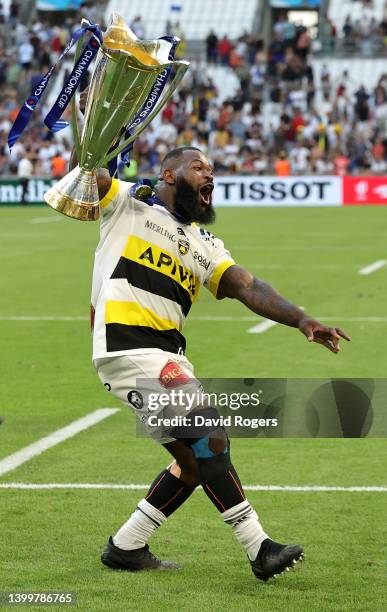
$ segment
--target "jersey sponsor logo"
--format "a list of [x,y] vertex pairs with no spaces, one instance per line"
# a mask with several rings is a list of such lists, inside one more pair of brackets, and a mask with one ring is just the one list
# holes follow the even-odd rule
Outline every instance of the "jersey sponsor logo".
[[176,241],[176,235],[170,232],[165,228],[155,223],[148,220],[146,220],[145,224],[145,228],[146,228],[159,234],[165,237],[169,240],[175,243]]
[[152,268],[157,269],[167,274],[176,280],[185,288],[189,291],[192,296],[196,296],[198,291],[198,287],[194,276],[191,271],[176,262],[176,261],[170,254],[158,249],[153,246],[148,246],[139,256],[139,260],[143,262],[147,262]]
[[156,271],[176,281],[189,295],[192,303],[196,298],[200,289],[200,279],[172,253],[158,245],[131,234],[122,253],[122,258],[136,262],[141,265]]
[[130,390],[127,395],[128,403],[132,405],[135,409],[140,410],[143,406],[143,397],[141,393],[140,393],[136,390]]
[[200,265],[207,270],[209,270],[208,269],[210,265],[210,261],[204,256],[197,251],[196,250],[193,254],[194,259],[198,261],[199,265]]
[[206,242],[210,242],[212,246],[216,246],[215,245],[214,241],[215,237],[212,233],[207,230],[200,228],[200,236],[202,240]]
[[177,387],[178,386],[189,383],[191,379],[184,371],[179,364],[173,361],[168,361],[161,371],[159,378],[162,385],[167,388]]
[[190,244],[188,240],[183,239],[179,239],[178,241],[178,245],[179,251],[182,255],[186,255],[189,251],[190,247]]

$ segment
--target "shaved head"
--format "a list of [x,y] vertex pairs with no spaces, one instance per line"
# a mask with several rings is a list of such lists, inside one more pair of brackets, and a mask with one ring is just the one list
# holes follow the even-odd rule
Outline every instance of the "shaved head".
[[183,160],[185,151],[197,151],[200,153],[202,152],[197,147],[189,146],[182,146],[172,150],[164,157],[162,161],[160,171],[161,175],[165,169],[175,168],[179,163]]

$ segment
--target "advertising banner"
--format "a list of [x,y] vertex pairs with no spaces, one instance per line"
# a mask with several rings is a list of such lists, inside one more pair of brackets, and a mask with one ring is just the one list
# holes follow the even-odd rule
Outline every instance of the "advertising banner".
[[296,176],[288,177],[258,176],[221,176],[215,178],[214,204],[220,206],[266,206],[270,207],[291,206],[340,206],[342,202],[342,177],[330,176]]
[[[0,205],[15,205],[20,203],[22,199],[22,195],[23,187],[18,179],[0,179]],[[43,195],[56,181],[55,180],[39,178],[31,178],[28,182],[26,197],[25,199],[28,204],[43,204],[44,202]]]
[[[247,207],[317,207],[377,205],[387,205],[387,177],[351,176],[340,177],[336,176],[294,176],[288,177],[266,176],[228,176],[216,176],[213,198],[214,205],[218,207],[242,206]],[[16,205],[21,202],[23,188],[18,178],[13,179],[0,179],[0,205]],[[27,188],[26,200],[28,204],[44,204],[43,194],[56,182],[52,179],[34,177],[29,180]]]
[[343,177],[343,205],[387,205],[387,177],[351,176]]

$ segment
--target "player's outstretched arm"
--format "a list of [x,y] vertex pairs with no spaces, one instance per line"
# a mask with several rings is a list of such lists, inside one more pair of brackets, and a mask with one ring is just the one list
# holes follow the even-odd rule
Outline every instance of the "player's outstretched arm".
[[[112,184],[112,180],[108,171],[106,168],[100,168],[97,172],[97,183],[98,187],[99,199],[102,200],[109,190]],[[88,91],[87,87],[81,94],[80,99],[79,106],[82,113],[84,113]],[[76,166],[78,162],[76,154],[75,149],[73,149],[70,160],[69,165],[69,170],[72,170]]]
[[316,342],[323,345],[334,353],[338,353],[340,337],[348,340],[352,339],[340,328],[327,327],[308,315],[300,308],[284,299],[271,285],[264,281],[256,278],[246,270],[235,264],[225,271],[220,281],[218,292],[218,297],[227,297],[239,300],[251,310],[257,314],[286,325],[297,328],[303,333],[309,342]]

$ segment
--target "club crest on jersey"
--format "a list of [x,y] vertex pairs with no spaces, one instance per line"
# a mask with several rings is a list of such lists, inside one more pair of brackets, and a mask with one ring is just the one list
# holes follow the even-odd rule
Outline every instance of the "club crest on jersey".
[[128,392],[127,397],[128,403],[132,405],[135,409],[140,410],[143,406],[143,396],[139,392],[135,390],[132,390]]
[[189,241],[181,238],[178,241],[178,245],[179,251],[182,255],[186,255],[188,253],[190,246]]
[[160,381],[163,386],[168,388],[175,387],[185,384],[190,383],[191,379],[183,370],[178,363],[169,360],[162,370],[160,374]]

